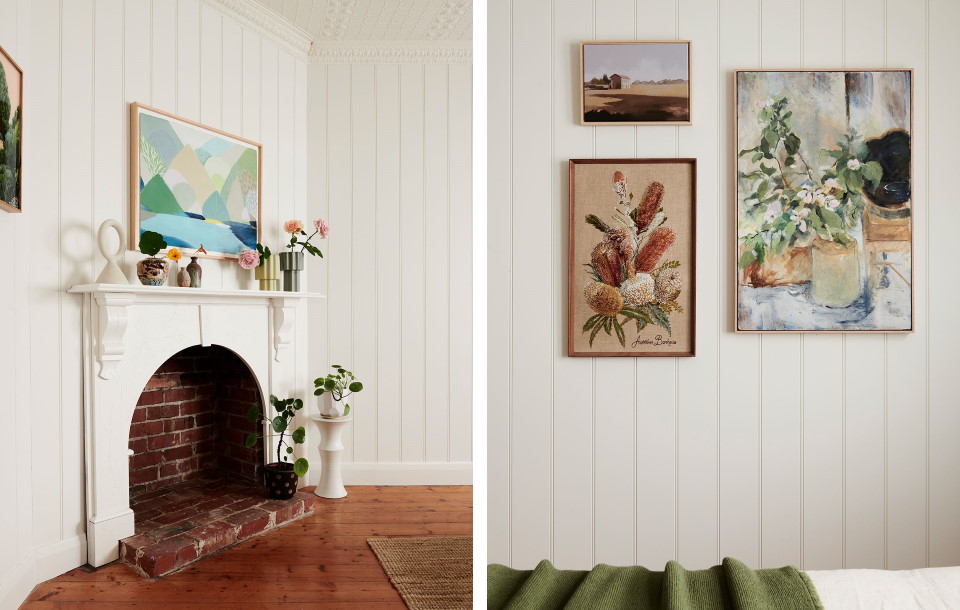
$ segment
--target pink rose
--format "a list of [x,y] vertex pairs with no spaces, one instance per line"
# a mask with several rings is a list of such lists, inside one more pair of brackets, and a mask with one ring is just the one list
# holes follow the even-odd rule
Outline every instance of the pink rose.
[[329,234],[329,226],[325,220],[321,219],[317,219],[313,223],[320,237],[323,239],[327,238]]
[[243,249],[239,255],[239,263],[242,268],[248,270],[259,266],[260,262],[260,254],[255,250],[247,249]]
[[301,232],[303,228],[303,223],[299,220],[289,220],[284,223],[284,231],[291,234],[297,234]]

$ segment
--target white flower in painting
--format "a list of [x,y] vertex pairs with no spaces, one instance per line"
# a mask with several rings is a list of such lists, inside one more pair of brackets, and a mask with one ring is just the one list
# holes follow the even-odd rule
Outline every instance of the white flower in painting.
[[812,203],[814,199],[814,193],[809,190],[808,187],[804,186],[797,193],[797,199],[801,201],[806,204]]
[[847,165],[848,169],[853,170],[858,170],[861,166],[861,162],[857,159],[852,159],[847,162]]
[[617,194],[620,198],[622,202],[627,199],[627,188],[626,181],[622,180],[614,183],[613,189]]
[[830,178],[824,181],[824,187],[829,190],[839,189],[839,184],[836,178]]
[[768,205],[763,217],[766,222],[772,222],[782,214],[782,205],[778,200]]
[[792,221],[796,222],[801,232],[806,232],[807,228],[807,223],[805,219],[810,213],[810,208],[799,208],[792,211],[790,217]]
[[831,209],[834,209],[839,206],[840,202],[839,200],[832,196],[828,196],[825,201],[826,206]]

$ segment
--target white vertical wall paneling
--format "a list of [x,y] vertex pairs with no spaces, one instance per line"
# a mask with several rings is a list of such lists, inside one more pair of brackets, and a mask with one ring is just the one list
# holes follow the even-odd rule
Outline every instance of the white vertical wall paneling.
[[[634,392],[635,446],[635,560],[639,564],[660,567],[676,556],[677,480],[677,358],[646,358],[634,360],[635,388]],[[635,8],[633,38],[644,40],[676,39],[679,9],[678,0],[664,2]],[[679,128],[674,126],[633,127],[635,156],[639,158],[677,157]],[[641,197],[646,185],[633,185],[635,196]]]
[[[63,3],[61,18],[61,83],[63,94],[61,101],[60,158],[60,233],[61,261],[60,290],[93,278],[95,247],[91,227],[93,220],[92,158],[93,127],[90,119],[93,114],[93,3],[89,1]],[[40,471],[60,474],[59,484],[34,486],[35,544],[51,543],[76,533],[82,498],[63,493],[80,489],[65,479],[75,477],[81,451],[82,390],[80,354],[81,344],[79,332],[64,332],[62,336],[59,373],[61,381],[60,421],[55,423],[48,419],[33,432],[47,438],[51,436],[48,426],[59,429],[62,453],[49,451],[47,442],[35,443],[34,467]],[[60,328],[76,329],[80,323],[81,301],[74,297],[61,299]],[[57,467],[47,463],[52,459],[60,459]],[[60,527],[52,527],[58,520]]]
[[[803,525],[802,466],[803,398],[806,378],[803,367],[804,337],[799,335],[770,335],[761,336],[760,356],[761,411],[761,563],[763,567],[802,563]],[[799,7],[791,7],[787,2],[760,3],[760,26],[758,39],[759,63],[740,67],[784,68],[797,66],[801,62]]]
[[[307,112],[306,123],[308,134],[306,160],[309,170],[306,177],[306,187],[310,197],[309,206],[311,214],[329,220],[327,165],[327,121],[328,109],[327,66],[318,64],[307,65]],[[308,353],[308,360],[312,367],[308,376],[311,381],[327,372],[327,366],[330,362],[327,355],[328,345],[328,299],[311,299],[308,304],[309,332],[310,339]],[[306,270],[311,290],[330,294],[327,282],[329,263],[310,265]],[[310,443],[308,458],[311,464],[320,465],[318,443]],[[327,261],[330,254],[330,242],[323,242],[322,249]],[[313,409],[318,409],[317,399],[311,397],[309,403]],[[264,227],[268,234],[274,234],[278,229]],[[310,479],[315,480],[319,469],[315,469]],[[259,40],[253,40],[256,44],[259,49]]]
[[425,416],[425,461],[447,461],[449,453],[449,429],[450,387],[449,379],[450,273],[448,138],[449,115],[448,100],[448,66],[439,64],[425,66],[424,147],[424,213],[425,241],[424,245],[425,301],[425,381],[426,385]]
[[[492,563],[512,564],[513,531],[510,512],[512,481],[512,380],[511,376],[512,346],[511,312],[512,308],[512,252],[509,247],[509,233],[511,224],[511,185],[513,165],[511,111],[513,27],[512,2],[507,1],[488,4],[488,74],[502,74],[504,80],[498,87],[494,81],[488,91],[488,115],[491,120],[487,143],[488,232],[488,271],[487,284],[488,334],[487,379],[475,381],[488,384],[487,425],[488,458],[487,465],[487,512],[488,534],[487,545],[488,561]],[[549,506],[548,513],[562,515]]]
[[943,152],[951,149],[960,137],[960,123],[942,118],[953,115],[953,102],[960,94],[957,79],[948,77],[960,52],[960,40],[956,35],[956,24],[960,22],[960,4],[943,0],[930,0],[928,5],[927,58],[928,79],[926,88],[916,91],[915,100],[925,100],[926,118],[924,126],[929,154],[925,178],[930,178],[927,193],[927,244],[918,244],[929,251],[928,317],[929,383],[929,448],[928,452],[929,510],[928,532],[930,564],[936,566],[960,565],[960,520],[956,519],[960,498],[960,479],[956,475],[956,466],[960,461],[960,445],[956,441],[956,432],[960,427],[960,411],[957,407],[959,391],[956,371],[956,354],[960,339],[960,326],[955,322],[954,305],[960,298],[960,290],[956,282],[944,281],[950,274],[952,258],[942,255],[944,244],[952,243],[955,228],[960,222],[960,210],[952,204],[952,185],[941,177],[951,175],[954,157]]
[[[552,320],[543,314],[542,299],[551,289],[550,277],[544,272],[543,254],[551,251],[551,239],[542,229],[550,216],[552,204],[542,194],[550,192],[551,158],[544,152],[551,138],[551,114],[539,110],[551,107],[551,91],[546,87],[529,87],[531,78],[537,79],[551,63],[550,22],[542,17],[550,12],[550,3],[542,0],[536,2],[515,2],[512,6],[514,23],[525,24],[511,31],[511,44],[515,47],[523,45],[524,53],[513,55],[510,73],[511,105],[508,121],[514,134],[522,132],[526,137],[513,137],[511,153],[515,159],[525,159],[523,170],[510,175],[511,194],[510,239],[504,246],[512,248],[513,260],[510,292],[513,296],[511,319],[500,322],[510,324],[513,344],[509,384],[511,399],[511,516],[516,544],[512,550],[512,561],[527,564],[551,554],[550,508],[550,426],[552,397],[549,393],[552,381],[551,350]],[[589,413],[585,411],[576,416],[587,420]],[[495,398],[503,393],[491,392]]]
[[447,123],[448,157],[448,206],[449,305],[450,311],[448,345],[449,368],[448,421],[449,451],[448,460],[455,462],[472,462],[472,372],[472,266],[468,264],[472,250],[472,181],[471,177],[472,157],[472,65],[452,64],[448,66],[448,119]]
[[[293,138],[293,182],[294,217],[308,219],[314,215],[308,215],[308,172],[307,168],[308,132],[305,128],[308,124],[307,100],[308,78],[307,66],[304,61],[293,60],[294,73],[291,88],[293,92],[292,126]],[[318,436],[312,428],[313,424],[307,419],[309,415],[318,412],[310,406],[313,402],[313,389],[311,373],[319,370],[319,363],[315,364],[309,360],[309,349],[303,340],[297,343],[295,375],[297,379],[307,379],[307,385],[303,387],[299,396],[304,400],[306,409],[301,414],[299,423],[307,428],[307,446],[298,455],[310,456],[313,450],[309,445],[318,446]],[[297,331],[299,335],[309,337],[310,321],[308,303],[300,303],[297,312]],[[319,461],[314,461],[314,471],[307,479],[308,483],[319,482]],[[303,289],[314,292],[318,289],[311,284],[309,275],[303,272]],[[242,283],[255,287],[256,281],[246,276]],[[312,266],[323,264],[322,260],[313,258]]]
[[[0,25],[0,35],[4,41],[8,53],[25,69],[18,41],[17,15],[19,11],[15,3],[7,2],[2,5],[6,17]],[[0,581],[16,567],[20,558],[17,546],[9,543],[0,553]],[[9,385],[5,384],[0,393],[0,399],[6,404],[17,404],[18,383],[16,375],[10,375]],[[10,218],[0,225],[0,239],[4,239],[9,244],[15,244],[17,225],[19,221],[14,221],[13,216],[4,211]],[[18,522],[17,518],[12,518],[0,525],[0,539],[13,541],[17,536]],[[13,350],[6,350],[0,356],[0,371],[16,371],[16,356]],[[4,311],[11,312],[15,310],[16,290],[4,290],[0,295],[0,304]],[[9,315],[0,320],[0,330],[6,338],[15,335],[17,324],[14,317]],[[15,267],[11,265],[0,274],[0,280],[6,285],[16,285]],[[17,447],[13,442],[0,449],[0,458],[15,462]],[[16,470],[10,469],[0,480],[5,485],[16,488],[20,476]],[[14,412],[13,421],[19,424],[19,416]],[[29,432],[30,428],[24,425],[22,429]],[[14,260],[14,265],[20,261]]]
[[[759,528],[761,509],[761,431],[760,378],[763,372],[759,337],[746,337],[733,334],[731,316],[721,314],[719,342],[720,349],[719,370],[720,489],[719,504],[721,555],[737,557],[752,567],[759,567],[761,562],[761,533]],[[732,128],[724,129],[734,115],[734,79],[730,69],[756,66],[760,57],[756,38],[739,35],[739,31],[760,31],[759,4],[754,0],[738,0],[726,5],[720,16],[720,39],[717,51],[718,108],[713,119],[717,122],[719,135],[718,162],[715,168],[701,167],[702,172],[712,171],[718,174],[719,194],[716,203],[719,221],[716,228],[720,254],[714,264],[709,264],[700,272],[715,273],[720,280],[717,305],[723,313],[735,302],[735,283],[732,265],[736,231],[732,197],[735,187],[734,173],[737,163],[730,157],[736,146],[736,135]],[[700,94],[696,87],[693,95]]]
[[[926,323],[928,274],[928,206],[938,204],[928,197],[930,177],[927,170],[927,147],[925,143],[930,133],[926,106],[928,74],[925,39],[927,35],[926,4],[891,3],[886,6],[885,18],[896,26],[886,40],[886,60],[892,66],[915,67],[914,84],[921,104],[914,104],[911,191],[915,245],[912,284],[915,296],[915,321],[917,332],[909,335],[891,335],[887,337],[887,365],[885,376],[888,385],[887,500],[887,568],[903,569],[927,563],[929,542],[927,536],[928,499],[927,472],[929,388],[928,383],[929,356],[928,349],[930,326]],[[848,0],[849,19],[859,19],[862,14],[876,13],[875,5],[861,0]]]
[[177,24],[177,3],[168,2],[152,1],[152,31],[150,39],[152,60],[150,73],[152,78],[153,105],[166,111],[173,113],[176,109],[177,93],[176,82],[178,33]]
[[[692,567],[700,567],[712,564],[719,560],[718,495],[717,465],[718,449],[718,340],[722,316],[722,307],[697,307],[697,357],[679,359],[678,364],[678,537],[677,559]],[[697,259],[698,271],[709,267],[714,261],[719,247],[717,234],[711,230],[720,222],[719,209],[710,200],[719,196],[716,172],[710,171],[721,161],[717,156],[717,126],[712,122],[711,111],[715,106],[718,93],[714,67],[710,61],[717,47],[719,6],[709,3],[697,7],[698,20],[678,20],[677,37],[699,41],[693,48],[691,79],[697,90],[692,99],[693,126],[679,130],[677,156],[698,158],[697,181]],[[697,273],[697,303],[714,303],[718,294],[720,278],[708,271]]]
[[[328,240],[329,260],[334,260],[338,263],[329,267],[328,299],[329,307],[328,339],[330,364],[353,364],[353,344],[352,329],[355,322],[351,305],[352,293],[352,228],[353,210],[341,202],[352,202],[353,192],[352,156],[353,144],[351,132],[351,94],[343,94],[352,90],[351,66],[330,64],[327,68],[328,83],[331,93],[328,99],[328,142],[337,142],[335,153],[328,156],[328,168],[331,236]],[[352,426],[350,433],[345,435],[345,460],[353,460],[353,440],[356,428]]]
[[[222,46],[223,14],[202,3],[200,9],[199,36],[199,66],[199,119],[201,123],[218,129],[222,128],[223,107],[222,84],[223,50]],[[203,263],[203,285],[215,288],[231,286],[225,280],[225,265]],[[268,177],[261,187],[263,195],[262,205],[268,210],[274,199],[266,200],[266,190],[272,184]],[[276,176],[276,165],[267,175],[267,161],[276,156],[267,153],[262,162],[263,171],[267,176]],[[271,71],[276,82],[275,71]],[[277,144],[275,138],[271,144]]]
[[[566,358],[566,292],[568,279],[566,256],[553,245],[548,251],[552,279],[550,284],[553,375],[552,385],[543,392],[552,392],[552,411],[550,424],[553,446],[540,448],[549,452],[553,471],[542,476],[552,476],[552,492],[550,508],[552,559],[559,568],[580,569],[591,566],[593,551],[593,420],[591,416],[593,403],[593,360],[589,358]],[[552,63],[550,72],[552,104],[552,178],[549,190],[542,194],[551,201],[551,236],[566,235],[568,231],[568,158],[591,157],[594,130],[579,126],[579,99],[569,83],[579,77],[579,41],[593,38],[593,5],[587,2],[553,2]],[[507,219],[502,207],[494,204],[493,186],[502,180],[492,159],[504,158],[494,147],[494,131],[488,141],[491,159],[488,165],[491,214],[489,228],[491,238],[497,240],[497,227]],[[493,277],[505,275],[492,255],[488,262],[491,276],[489,313],[491,330],[500,327],[496,312],[506,293],[493,290]],[[491,341],[488,345],[492,364],[503,359]],[[488,453],[488,471],[495,472],[491,460],[495,444]],[[493,128],[496,121],[491,100],[488,110]],[[488,424],[488,437],[494,442],[495,428]],[[505,70],[488,64],[488,72],[492,74]],[[492,241],[491,252],[499,252],[498,241]],[[541,66],[540,73],[546,73],[547,67]],[[495,486],[491,485],[488,494],[493,494]],[[546,231],[546,223],[537,226]],[[514,404],[514,408],[525,408],[519,404]],[[522,95],[522,88],[515,94]]]
[[377,407],[376,454],[379,460],[399,463],[401,455],[401,390],[405,381],[402,372],[401,345],[401,307],[402,273],[401,254],[405,241],[401,226],[400,184],[402,180],[400,170],[400,68],[396,65],[376,65],[374,75],[376,86],[376,223],[376,312],[375,325],[377,341],[376,364],[376,384],[378,388],[378,400],[370,402]]
[[[50,400],[49,404],[57,404],[58,385],[49,378],[41,394],[35,394],[36,386],[33,382],[33,370],[35,346],[31,340],[38,318],[36,303],[37,292],[28,278],[40,277],[49,286],[55,286],[59,269],[54,251],[46,251],[38,257],[31,255],[26,264],[19,264],[16,282],[18,296],[25,299],[27,306],[24,310],[19,310],[11,321],[16,323],[18,331],[28,333],[27,337],[16,335],[16,346],[27,346],[27,353],[18,355],[18,368],[16,374],[16,404],[26,404],[33,399]],[[6,565],[10,565],[9,559],[14,552],[21,559],[27,557],[32,545],[31,473],[18,470],[16,476],[15,499],[13,503],[15,512],[9,519],[17,540],[16,546],[6,535],[0,537],[12,543],[4,545],[3,555]],[[33,53],[32,4],[26,0],[18,0],[16,10],[17,31],[15,53],[23,69],[32,71],[40,62]],[[29,455],[33,414],[17,411],[15,418],[16,429],[20,432],[11,447],[20,456]],[[15,220],[14,230],[17,237],[28,236],[30,240],[41,239],[47,227],[56,225],[56,212],[49,209],[42,213],[49,224]],[[24,115],[24,130],[33,133],[56,128]],[[57,298],[44,298],[43,309],[50,319],[57,319]],[[57,61],[56,50],[48,50],[42,57],[42,62]],[[46,334],[42,346],[57,347],[57,338]],[[33,105],[32,85],[28,82],[24,99]],[[32,163],[34,150],[27,147],[23,157]],[[46,108],[57,108],[57,97],[46,100]],[[0,568],[0,580],[4,579],[8,571]],[[38,265],[49,265],[41,274]],[[40,189],[32,190],[32,195],[40,195]],[[50,89],[59,92],[59,83]],[[18,247],[15,252],[20,253],[26,250]],[[37,104],[42,107],[40,100],[43,96],[38,96]],[[43,150],[37,150],[37,156],[43,155]]]
[[177,20],[176,76],[177,81],[176,90],[176,113],[195,121],[200,119],[200,69],[198,59],[200,52],[201,39],[200,20],[201,4],[190,0],[178,0],[176,12]]
[[[297,214],[294,186],[295,172],[294,162],[296,157],[294,133],[299,127],[294,120],[295,73],[294,66],[295,60],[287,51],[280,49],[277,56],[277,63],[273,66],[268,60],[262,65],[265,70],[276,70],[278,80],[276,90],[265,90],[265,94],[273,93],[276,99],[276,115],[272,117],[264,117],[264,124],[269,125],[276,125],[277,146],[276,162],[278,166],[277,179],[277,198],[273,206],[277,213],[279,221],[278,226],[288,219],[298,219],[304,222],[306,231],[310,226],[308,219]],[[283,247],[283,241],[290,237],[285,232],[277,241],[278,250],[290,251]],[[311,256],[305,255],[305,265],[316,262]]]
[[[883,567],[884,529],[884,383],[878,378],[877,371],[883,370],[885,359],[885,336],[870,334],[842,336],[843,361],[841,375],[840,409],[843,416],[842,427],[841,485],[847,481],[840,496],[832,501],[842,503],[843,555],[845,564],[863,567]],[[821,27],[823,11],[837,11],[838,5],[827,0],[806,0],[803,6],[803,64],[809,68],[841,68],[846,64],[852,66],[883,66],[882,38],[874,33],[882,29],[882,11],[870,16],[858,16],[858,27],[847,33],[841,5],[840,17],[842,53],[835,53],[835,34]],[[808,443],[806,456],[813,459],[823,459],[808,452],[812,445]],[[834,458],[829,464],[830,472],[836,469],[837,463]],[[881,41],[881,48],[877,48],[876,40]],[[859,43],[862,36],[870,39]]]
[[[632,455],[622,450],[631,445],[635,427],[635,395],[638,389],[637,371],[632,360],[623,358],[596,358],[594,364],[593,422],[594,426],[593,453],[594,499],[593,514],[604,517],[594,522],[594,547],[606,549],[607,562],[626,565],[633,563],[635,543],[635,463]],[[634,13],[636,9],[633,0],[607,0],[595,6],[594,31],[597,39],[619,40],[633,38],[635,30]],[[591,128],[595,133],[595,158],[631,158],[635,152],[635,128],[627,126]],[[645,185],[630,184],[638,199]]]
[[[375,78],[375,65],[351,65],[351,131],[353,135],[352,156],[352,222],[351,297],[353,319],[352,338],[353,350],[352,370],[362,377],[376,378],[378,374],[377,363],[378,343],[376,315],[378,301],[376,264],[377,260],[377,230],[379,222],[377,182],[376,147],[377,130],[376,97],[386,93]],[[377,462],[378,385],[368,382],[361,393],[352,398],[351,403],[355,408],[353,428],[355,461]]]
[[[837,335],[811,335],[803,338],[803,368],[805,381],[802,407],[803,505],[803,559],[805,564],[822,566],[826,568],[840,568],[843,564],[843,459],[845,394],[843,390],[846,374],[844,354],[845,337]],[[796,49],[783,54],[784,62],[799,62],[802,67],[818,68],[829,67],[819,55],[824,55],[835,35],[816,25],[820,6],[784,3],[783,9],[773,16],[775,22],[795,23],[799,29]],[[812,21],[806,21],[808,11]]]
[[246,100],[242,86],[242,80],[244,68],[243,61],[243,36],[241,27],[236,21],[224,16],[222,23],[221,93],[222,97],[222,129],[230,133],[236,134],[240,133],[243,126],[243,105]]
[[[954,285],[946,281],[952,212],[940,203],[950,199],[942,183],[955,125],[946,116],[957,86],[948,78],[927,76],[947,72],[957,44],[946,24],[957,22],[957,8],[941,0],[887,0],[883,5],[864,0],[720,3],[703,0],[656,4],[596,0],[596,39],[625,37],[610,17],[634,14],[637,31],[627,39],[693,39],[694,126],[677,128],[636,128],[635,153],[624,146],[626,156],[695,156],[699,159],[698,254],[698,356],[678,363],[673,389],[657,383],[649,393],[643,383],[669,374],[669,361],[637,361],[636,432],[617,453],[600,446],[620,420],[619,394],[607,398],[614,365],[565,357],[566,159],[620,153],[617,128],[585,128],[577,125],[578,42],[594,38],[593,3],[490,7],[490,40],[512,42],[491,45],[490,71],[503,77],[490,81],[490,349],[491,395],[509,381],[512,398],[490,404],[490,559],[528,568],[549,555],[561,567],[586,567],[590,561],[619,561],[626,554],[619,540],[610,542],[604,521],[633,484],[611,487],[617,460],[636,459],[636,561],[655,568],[674,556],[691,566],[715,562],[718,554],[739,556],[752,565],[802,564],[806,568],[948,565],[960,562],[960,529],[954,523],[960,495],[951,467],[960,457],[950,434],[958,425],[952,369],[960,327],[948,312]],[[752,336],[731,333],[733,274],[727,253],[733,247],[732,70],[736,68],[884,67],[915,67],[914,182],[916,210],[916,335]],[[539,321],[525,317],[527,249],[531,242],[553,256],[553,342],[561,344],[545,372],[534,354]],[[550,200],[557,210],[548,236],[528,221],[536,205],[523,195],[539,188],[542,159],[553,159]],[[542,74],[550,67],[552,99],[542,100],[519,75]],[[553,110],[550,128],[521,111],[532,104]],[[552,16],[550,32],[542,25],[530,27],[533,13]],[[597,428],[582,416],[591,409],[597,386]],[[552,490],[528,487],[533,478],[552,480]],[[551,528],[550,546],[542,542],[543,527]],[[551,57],[541,56],[549,36]],[[530,188],[520,191],[518,175]]]
[[403,265],[401,271],[400,309],[401,315],[401,371],[403,382],[400,393],[401,407],[401,461],[425,461],[424,443],[425,439],[423,407],[426,395],[424,366],[426,325],[424,316],[426,279],[424,266],[418,262],[424,260],[425,224],[424,195],[425,191],[423,163],[424,155],[424,110],[426,102],[424,96],[424,70],[422,65],[400,65],[400,125],[401,145],[400,180],[401,230],[404,260],[412,260],[415,264]]

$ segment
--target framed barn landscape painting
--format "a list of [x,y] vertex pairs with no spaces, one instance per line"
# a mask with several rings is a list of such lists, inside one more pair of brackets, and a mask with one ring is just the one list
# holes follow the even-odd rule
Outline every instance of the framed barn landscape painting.
[[912,71],[905,68],[861,71],[828,70],[816,71],[744,70],[735,73],[737,244],[736,330],[742,332],[910,332],[914,330],[913,203],[911,192],[912,107]]
[[581,43],[581,125],[691,125],[690,80],[690,41],[593,41]]
[[8,212],[22,212],[21,180],[22,153],[22,112],[23,72],[14,60],[0,46],[0,208]]
[[261,211],[261,146],[256,143],[135,102],[131,107],[131,249],[136,249],[142,231],[153,231],[161,234],[169,246],[196,249],[202,244],[212,258],[236,258],[243,249],[257,249]]
[[568,339],[568,356],[693,356],[695,352],[695,299],[696,159],[573,159],[569,163]]

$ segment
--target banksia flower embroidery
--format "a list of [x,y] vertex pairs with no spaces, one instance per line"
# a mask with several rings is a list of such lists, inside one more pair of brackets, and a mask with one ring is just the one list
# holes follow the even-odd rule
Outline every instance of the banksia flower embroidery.
[[584,286],[583,297],[594,313],[583,325],[582,333],[588,333],[591,348],[600,331],[616,338],[622,347],[626,347],[626,325],[635,323],[637,334],[649,325],[657,325],[672,334],[670,314],[683,312],[683,308],[677,301],[683,283],[679,260],[668,260],[661,264],[661,260],[677,238],[675,231],[662,225],[666,222],[662,204],[665,194],[664,184],[655,180],[646,186],[641,202],[635,207],[623,171],[613,173],[613,190],[619,199],[607,218],[588,213],[583,220],[603,233],[603,238],[591,251],[590,262],[586,264],[593,281]]
[[659,227],[652,232],[647,242],[637,255],[634,261],[634,266],[638,272],[650,272],[654,270],[663,255],[666,251],[676,240],[676,234],[673,230],[666,227]]

